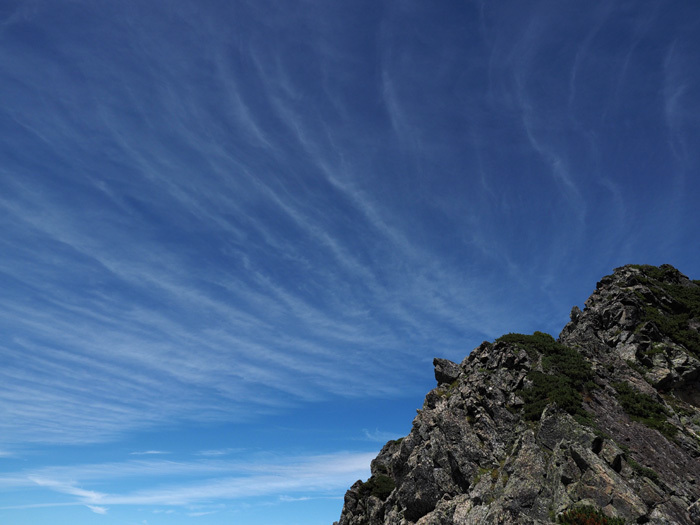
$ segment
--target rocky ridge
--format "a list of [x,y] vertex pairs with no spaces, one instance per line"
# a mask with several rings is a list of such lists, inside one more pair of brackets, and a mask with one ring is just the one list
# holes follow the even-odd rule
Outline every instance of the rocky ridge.
[[434,359],[437,387],[428,393],[407,437],[386,444],[371,465],[371,479],[357,482],[347,491],[339,525],[547,524],[572,520],[572,508],[598,517],[586,523],[700,524],[700,281],[692,281],[668,264],[660,267],[627,265],[601,280],[582,311],[574,306],[570,320],[556,341],[548,334],[508,334],[492,342],[484,342],[459,364],[442,359]]

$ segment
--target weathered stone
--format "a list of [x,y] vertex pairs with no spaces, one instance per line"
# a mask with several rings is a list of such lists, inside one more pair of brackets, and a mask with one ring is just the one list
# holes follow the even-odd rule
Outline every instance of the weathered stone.
[[650,507],[654,507],[663,501],[664,495],[663,491],[653,483],[646,479],[642,479],[642,484],[638,491],[639,495],[645,504]]
[[446,359],[436,358],[433,361],[435,377],[438,385],[445,384],[450,384],[457,380],[460,374],[460,369],[459,365]]
[[599,454],[614,471],[621,473],[624,456],[624,453],[615,443],[610,440],[604,440],[601,447]]
[[[600,280],[582,312],[576,306],[557,341],[578,351],[592,369],[593,380],[580,388],[581,410],[574,416],[551,402],[536,421],[524,419],[528,389],[534,385],[532,372],[551,373],[542,354],[509,341],[484,342],[459,364],[443,359],[434,359],[437,388],[428,393],[406,439],[389,442],[372,463],[372,476],[390,476],[396,487],[380,499],[359,481],[347,491],[339,525],[391,525],[550,524],[559,514],[576,505],[593,504],[609,516],[623,518],[628,523],[700,525],[700,403],[700,350],[685,347],[645,315],[653,307],[662,315],[684,313],[685,302],[671,293],[680,286],[693,293],[700,286],[670,267],[651,268],[627,266]],[[652,419],[626,412],[617,392],[620,383],[627,383],[634,393],[643,394],[663,408]],[[696,315],[687,322],[687,330],[699,330],[700,318]]]
[[587,446],[592,442],[593,436],[589,433],[583,430],[580,425],[567,413],[558,409],[557,405],[549,405],[543,412],[540,421],[539,429],[537,435],[537,441],[552,451],[564,440],[578,442]]
[[693,525],[700,525],[700,500],[696,500],[689,508],[689,514]]

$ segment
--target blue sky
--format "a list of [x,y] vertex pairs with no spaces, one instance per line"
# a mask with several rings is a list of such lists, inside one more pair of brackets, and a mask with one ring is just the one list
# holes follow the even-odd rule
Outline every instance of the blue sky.
[[329,525],[339,516],[344,492],[356,479],[369,476],[369,462],[386,440],[407,434],[425,393],[434,385],[431,361],[435,355],[459,361],[480,343],[508,332],[560,331],[573,304],[582,306],[599,278],[625,263],[673,264],[693,278],[700,278],[700,5],[693,1],[376,2],[163,0],[5,0],[0,6],[0,462],[0,522],[8,524],[148,524]]

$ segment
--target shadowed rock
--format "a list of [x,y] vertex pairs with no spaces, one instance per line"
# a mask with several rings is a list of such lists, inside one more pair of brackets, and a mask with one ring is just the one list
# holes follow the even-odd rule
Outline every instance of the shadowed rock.
[[623,518],[627,524],[700,524],[700,385],[700,285],[666,264],[660,267],[628,265],[601,279],[582,311],[575,306],[558,340],[537,332],[531,336],[510,334],[490,343],[483,343],[458,364],[437,357],[434,361],[437,388],[428,393],[407,437],[387,443],[371,465],[373,480],[381,477],[391,488],[377,497],[360,480],[347,491],[339,525],[404,525],[543,524],[556,522],[557,516],[577,506],[589,505],[609,516]]

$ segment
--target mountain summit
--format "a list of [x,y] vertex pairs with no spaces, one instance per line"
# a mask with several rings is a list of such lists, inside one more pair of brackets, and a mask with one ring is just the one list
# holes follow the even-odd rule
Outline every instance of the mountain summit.
[[371,476],[366,482],[358,481],[347,491],[339,525],[584,524],[700,524],[700,281],[692,281],[670,265],[652,266],[627,265],[600,281],[582,311],[576,306],[557,340],[544,333],[504,335],[494,342],[484,342],[459,364],[443,359],[434,359],[437,387],[428,393],[407,437],[387,443],[371,464]]

